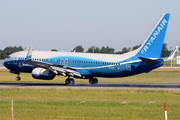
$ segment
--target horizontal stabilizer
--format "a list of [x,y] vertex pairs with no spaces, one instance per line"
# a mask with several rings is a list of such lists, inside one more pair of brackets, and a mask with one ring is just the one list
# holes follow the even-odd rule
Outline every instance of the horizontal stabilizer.
[[180,60],[180,58],[176,58],[172,59],[166,59],[163,61],[169,61]]
[[137,57],[140,59],[145,63],[159,63],[159,61],[154,60],[146,58],[141,57]]

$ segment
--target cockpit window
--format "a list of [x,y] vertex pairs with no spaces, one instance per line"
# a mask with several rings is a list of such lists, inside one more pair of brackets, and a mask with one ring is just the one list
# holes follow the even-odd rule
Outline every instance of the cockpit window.
[[9,59],[11,57],[9,56],[6,58]]

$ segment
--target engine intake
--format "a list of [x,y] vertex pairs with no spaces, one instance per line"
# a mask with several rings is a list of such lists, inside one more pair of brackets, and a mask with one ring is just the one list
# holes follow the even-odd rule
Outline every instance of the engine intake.
[[34,69],[33,69],[32,73],[32,77],[36,79],[48,80],[52,80],[56,75],[56,74],[47,69],[41,68],[36,68]]

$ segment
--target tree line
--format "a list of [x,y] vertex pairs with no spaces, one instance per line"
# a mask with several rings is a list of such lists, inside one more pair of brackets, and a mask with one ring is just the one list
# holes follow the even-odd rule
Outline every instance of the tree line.
[[[106,47],[104,46],[101,48],[93,46],[89,48],[86,52],[87,53],[97,53],[112,54],[122,54],[136,49],[140,47],[141,43],[140,45],[138,45],[131,47],[123,47],[121,51],[115,52],[115,49],[113,48],[108,47],[108,46]],[[0,50],[0,59],[4,59],[8,57],[8,55],[9,55],[15,52],[19,51],[23,51],[25,50],[21,47],[23,46],[16,47],[18,46],[13,47],[9,46],[10,47],[6,47],[4,50]],[[172,50],[168,50],[166,42],[165,44],[164,42],[162,50],[161,57],[168,57],[170,55],[171,51]],[[78,52],[84,52],[84,47],[83,49],[82,45],[79,45],[75,47],[72,51],[73,53],[73,51]],[[56,49],[52,49],[51,51],[57,51]],[[180,52],[180,48],[179,46],[179,50]]]
[[11,54],[15,52],[21,51],[25,50],[21,47],[23,46],[15,47],[17,46],[13,47],[9,46],[10,47],[6,47],[4,50],[0,50],[0,59],[5,59],[6,58]]
[[[123,47],[121,51],[115,52],[115,49],[113,48],[107,47],[109,46],[105,47],[103,46],[101,49],[97,47],[93,46],[89,48],[86,52],[87,53],[99,53],[114,54],[121,54],[126,53],[130,51],[135,50],[141,46],[141,44],[139,45],[133,46],[132,48],[130,47]],[[161,57],[168,57],[170,55],[171,51],[172,50],[168,50],[166,42],[165,44],[164,42],[162,50]],[[79,45],[75,47],[72,51],[80,52],[84,52],[84,47],[83,49],[82,45]],[[179,46],[179,50],[180,52],[180,48]]]

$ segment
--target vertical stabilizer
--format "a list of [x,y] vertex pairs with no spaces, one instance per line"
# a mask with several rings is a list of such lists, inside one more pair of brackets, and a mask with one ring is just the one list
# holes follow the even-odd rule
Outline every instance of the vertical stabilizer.
[[161,53],[163,45],[166,32],[167,27],[169,20],[169,18],[170,14],[168,13],[164,13],[160,18],[146,39],[143,43],[138,49],[138,53],[136,55],[137,57],[154,58],[160,58]]

